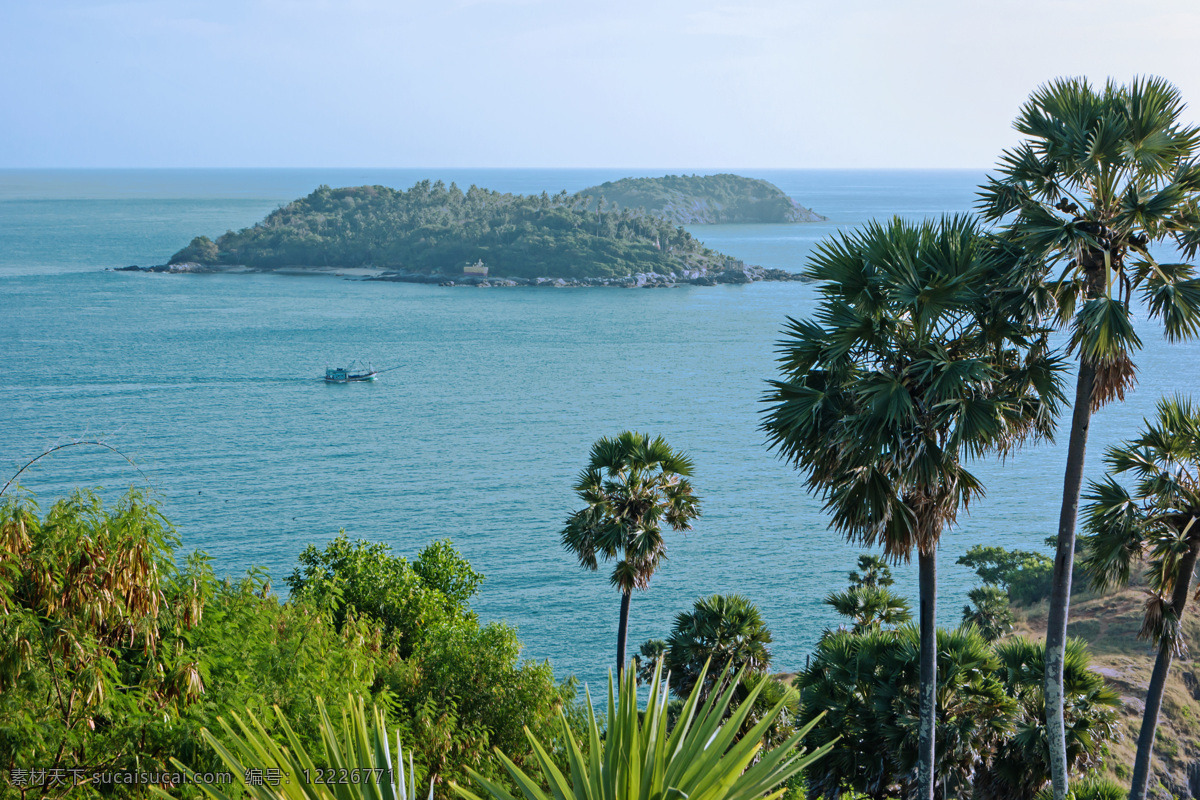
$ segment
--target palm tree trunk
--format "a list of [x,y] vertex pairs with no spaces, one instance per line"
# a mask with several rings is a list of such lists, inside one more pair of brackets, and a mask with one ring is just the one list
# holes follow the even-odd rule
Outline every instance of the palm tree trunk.
[[918,800],[933,800],[935,785],[934,767],[935,763],[935,727],[937,674],[936,587],[936,552],[932,549],[928,554],[918,551],[920,607],[919,611],[920,655],[918,766]]
[[1096,372],[1094,366],[1081,357],[1069,441],[1047,629],[1045,683],[1046,719],[1054,800],[1065,800],[1069,782],[1064,713],[1063,673],[1076,535],[1076,526],[1092,406],[1092,395]]
[[622,593],[619,622],[617,650],[617,666],[618,686],[624,669],[626,660],[626,644],[631,597],[631,592],[626,591]]
[[[1145,800],[1147,793],[1152,753],[1165,685],[1172,658],[1175,643],[1164,636],[1161,642],[1149,686],[1134,765],[1129,800]],[[1181,562],[1173,592],[1171,605],[1177,620],[1182,621],[1200,548],[1200,541],[1196,541]]]

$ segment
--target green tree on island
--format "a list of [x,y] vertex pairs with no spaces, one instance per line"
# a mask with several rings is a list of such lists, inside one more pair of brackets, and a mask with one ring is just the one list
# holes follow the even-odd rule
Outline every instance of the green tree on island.
[[662,438],[627,431],[614,438],[602,438],[593,445],[588,466],[582,471],[574,489],[586,506],[570,516],[560,538],[564,547],[575,555],[584,569],[597,571],[599,560],[616,562],[609,582],[622,593],[617,648],[618,677],[624,669],[630,603],[633,591],[647,589],[649,581],[667,554],[662,525],[678,531],[690,530],[692,521],[700,516],[699,502],[688,479],[694,465],[689,457],[672,449]]
[[1027,302],[1031,275],[1004,245],[984,235],[969,217],[946,217],[939,221],[874,223],[819,246],[806,275],[822,283],[820,304],[813,320],[790,320],[780,350],[781,378],[772,382],[763,426],[770,446],[805,474],[805,485],[822,495],[836,529],[867,546],[883,545],[885,557],[905,561],[917,553],[920,582],[919,632],[920,658],[917,798],[932,800],[935,792],[936,634],[936,550],[942,532],[984,488],[963,462],[993,452],[1006,452],[1030,437],[1050,436],[1061,396],[1058,361],[1050,355],[1036,308]]
[[1047,288],[1057,305],[1059,325],[1072,328],[1071,342],[1079,361],[1059,527],[1048,627],[1047,709],[1056,800],[1064,800],[1068,787],[1063,719],[1062,662],[1065,647],[1078,509],[1090,415],[1109,401],[1122,398],[1137,376],[1132,354],[1142,346],[1134,329],[1130,306],[1136,290],[1152,316],[1162,322],[1169,341],[1195,336],[1200,321],[1200,283],[1191,264],[1159,263],[1148,248],[1156,242],[1171,241],[1190,259],[1200,245],[1200,162],[1200,129],[1180,122],[1184,106],[1178,89],[1160,78],[1142,78],[1124,86],[1110,82],[1100,91],[1082,79],[1060,79],[1038,89],[1022,108],[1014,126],[1026,141],[1003,154],[997,172],[981,190],[979,208],[986,220],[1006,223],[1005,236],[1025,251],[1030,263],[1042,263],[1052,277]]
[[[1160,400],[1155,418],[1136,439],[1108,449],[1104,459],[1111,472],[1103,482],[1089,485],[1084,564],[1098,588],[1127,585],[1133,566],[1148,558],[1146,573],[1151,591],[1140,637],[1149,638],[1159,646],[1148,690],[1133,770],[1130,800],[1146,799],[1153,747],[1166,681],[1173,655],[1186,649],[1182,637],[1182,619],[1192,593],[1200,547],[1200,411],[1189,400],[1178,398]],[[1129,474],[1137,481],[1132,493],[1112,476]]]

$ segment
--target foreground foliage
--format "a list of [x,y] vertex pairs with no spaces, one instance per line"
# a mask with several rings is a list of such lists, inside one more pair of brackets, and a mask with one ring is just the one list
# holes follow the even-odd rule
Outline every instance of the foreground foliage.
[[[810,797],[838,798],[849,789],[878,800],[908,796],[915,787],[914,770],[918,756],[919,633],[910,625],[897,630],[836,631],[828,633],[820,642],[809,669],[797,678],[803,694],[800,724],[820,718],[809,737],[816,744],[833,743],[832,753],[807,771]],[[938,632],[937,743],[937,796],[953,795],[988,800],[1031,800],[1049,779],[1043,692],[1044,648],[1018,638],[991,646],[974,627]],[[1105,743],[1115,737],[1117,697],[1089,667],[1083,642],[1073,640],[1068,649],[1069,751],[1073,771],[1086,772],[1100,763]]]
[[[581,725],[573,682],[556,683],[549,664],[522,660],[515,630],[502,624],[480,625],[468,603],[482,577],[446,542],[434,542],[411,564],[381,546],[337,538],[324,549],[307,551],[295,578],[296,593],[285,603],[272,593],[266,573],[254,570],[240,581],[216,580],[206,557],[195,553],[178,569],[174,562],[175,534],[150,501],[135,492],[107,510],[96,495],[83,492],[55,504],[43,517],[33,502],[9,500],[0,510],[0,767],[25,781],[30,766],[64,775],[126,771],[169,772],[172,756],[197,771],[215,771],[221,764],[200,734],[234,713],[256,719],[269,736],[294,738],[313,753],[322,745],[320,696],[331,698],[335,715],[346,696],[371,698],[403,734],[422,784],[464,777],[468,766],[489,774],[501,774],[488,749],[501,744],[521,764],[534,757],[523,735],[526,728],[542,735],[557,730],[561,713]],[[142,796],[146,788],[61,782],[21,787],[44,796]]]
[[[285,715],[275,707],[274,712],[281,736],[270,733],[253,713],[231,715],[234,724],[218,719],[223,734],[215,735],[207,729],[201,731],[204,741],[215,751],[247,797],[265,800],[417,800],[415,772],[410,751],[406,768],[399,732],[394,733],[394,759],[383,711],[373,708],[369,721],[362,698],[347,703],[343,710],[340,728],[332,722],[323,702],[316,698],[322,749],[321,758],[315,758],[306,744],[292,729]],[[201,791],[218,800],[227,800],[227,795],[213,786],[200,784]],[[188,767],[174,759],[174,765],[183,772]],[[162,797],[173,797],[157,788],[155,794]],[[431,785],[427,800],[434,800]]]
[[[589,712],[586,750],[582,748],[564,717],[561,735],[567,741],[568,767],[560,770],[532,734],[528,739],[540,758],[537,772],[525,772],[502,753],[497,754],[525,800],[595,800],[599,798],[624,798],[628,800],[659,800],[663,798],[690,798],[694,800],[777,800],[785,791],[782,785],[829,752],[827,746],[808,753],[800,745],[808,729],[798,731],[777,747],[765,750],[762,739],[784,707],[782,700],[743,735],[738,735],[760,691],[756,686],[737,710],[728,710],[742,677],[724,675],[716,681],[728,687],[702,702],[699,687],[705,683],[703,674],[672,725],[668,715],[668,688],[662,679],[661,663],[651,682],[645,711],[639,711],[635,669],[625,669],[618,699],[611,676],[608,689],[607,726],[603,733],[594,712]],[[517,795],[481,774],[471,773],[474,779],[493,800],[517,800]],[[452,787],[464,800],[482,800],[464,787]]]

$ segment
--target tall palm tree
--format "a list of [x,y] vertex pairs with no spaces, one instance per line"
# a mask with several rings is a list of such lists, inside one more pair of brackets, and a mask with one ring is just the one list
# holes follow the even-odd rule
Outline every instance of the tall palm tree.
[[[1200,549],[1200,411],[1187,398],[1160,399],[1155,418],[1136,439],[1108,449],[1104,460],[1111,471],[1103,482],[1089,485],[1084,564],[1097,587],[1127,584],[1134,564],[1149,557],[1146,573],[1151,591],[1140,636],[1154,641],[1159,647],[1149,686],[1134,765],[1130,800],[1142,800],[1146,797],[1153,746],[1166,681],[1173,654],[1184,651],[1181,629],[1185,609],[1193,588]],[[1112,476],[1128,473],[1137,480],[1132,494]]]
[[662,438],[627,431],[614,438],[602,438],[593,445],[589,462],[574,487],[586,506],[570,516],[560,538],[564,547],[576,555],[583,568],[597,571],[599,559],[617,561],[609,580],[622,594],[617,645],[618,678],[624,668],[628,623],[632,591],[647,589],[649,581],[667,554],[662,525],[678,531],[691,530],[691,523],[700,515],[699,502],[688,479],[694,465],[689,457],[672,449]]
[[1059,325],[1070,326],[1079,364],[1058,532],[1054,582],[1048,618],[1047,708],[1055,800],[1064,800],[1068,786],[1062,680],[1078,509],[1090,414],[1114,398],[1121,399],[1136,377],[1132,353],[1141,347],[1130,313],[1131,296],[1137,290],[1152,316],[1162,321],[1169,340],[1194,336],[1200,326],[1200,284],[1191,265],[1159,263],[1149,249],[1153,243],[1169,241],[1191,259],[1200,245],[1200,162],[1200,129],[1180,123],[1184,104],[1176,87],[1153,76],[1123,86],[1110,82],[1100,91],[1082,79],[1060,79],[1038,89],[1023,106],[1014,125],[1026,140],[1003,154],[997,172],[980,191],[979,209],[986,220],[1006,223],[1005,236],[1057,277],[1046,287],[1057,304]]
[[1032,435],[1050,436],[1060,395],[1057,360],[1048,353],[1045,332],[1037,327],[1038,309],[1028,302],[1029,274],[1007,245],[982,234],[973,219],[949,216],[939,221],[874,223],[821,245],[811,261],[807,276],[823,282],[821,302],[814,320],[790,320],[780,349],[781,379],[772,381],[764,423],[769,445],[806,475],[806,486],[820,493],[838,531],[867,546],[883,545],[885,557],[904,561],[917,553],[920,584],[919,622],[921,655],[918,798],[933,798],[936,667],[936,550],[942,532],[984,487],[964,466],[965,459],[1012,448]]

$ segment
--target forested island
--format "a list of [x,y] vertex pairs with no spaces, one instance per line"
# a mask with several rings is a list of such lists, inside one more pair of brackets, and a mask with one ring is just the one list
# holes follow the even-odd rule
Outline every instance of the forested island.
[[682,227],[639,210],[590,208],[587,196],[566,194],[514,195],[472,186],[467,190],[425,180],[404,191],[377,185],[333,189],[325,186],[272,212],[263,221],[237,232],[229,231],[214,241],[201,235],[172,257],[169,266],[178,269],[240,266],[269,270],[290,267],[376,268],[379,279],[484,284],[551,283],[581,285],[668,285],[684,282],[707,283],[798,278],[791,273],[754,267],[704,246]]
[[639,209],[678,225],[690,224],[745,223],[790,223],[825,221],[825,217],[797,203],[780,189],[767,181],[727,173],[703,176],[668,175],[661,178],[627,178],[583,189],[578,195],[589,198],[589,208]]

